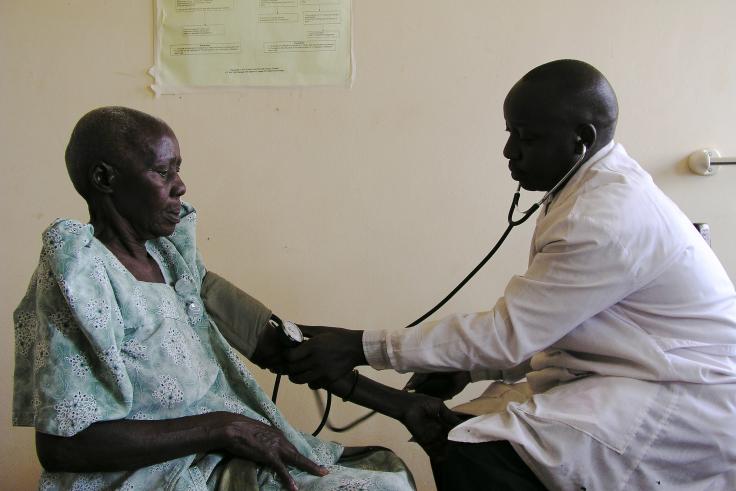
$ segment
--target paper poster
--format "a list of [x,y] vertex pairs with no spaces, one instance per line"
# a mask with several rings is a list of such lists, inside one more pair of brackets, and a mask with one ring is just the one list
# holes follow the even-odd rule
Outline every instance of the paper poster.
[[159,95],[217,88],[234,88],[246,86],[266,86],[351,85],[353,71],[352,58],[351,0],[156,0],[156,15],[155,64],[150,71],[156,82],[150,87]]

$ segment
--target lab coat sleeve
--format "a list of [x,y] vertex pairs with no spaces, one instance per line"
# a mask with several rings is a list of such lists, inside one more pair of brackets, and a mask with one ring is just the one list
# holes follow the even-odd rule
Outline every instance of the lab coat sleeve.
[[382,368],[390,367],[400,372],[420,372],[466,370],[507,370],[511,379],[522,378],[525,371],[523,364],[536,353],[549,347],[583,322],[621,300],[642,281],[635,261],[606,221],[594,221],[584,215],[564,218],[537,236],[536,249],[526,274],[510,279],[504,294],[491,311],[469,314],[456,314],[409,329],[384,332],[381,340],[373,340],[373,346],[383,345],[383,353],[368,360],[384,360]]

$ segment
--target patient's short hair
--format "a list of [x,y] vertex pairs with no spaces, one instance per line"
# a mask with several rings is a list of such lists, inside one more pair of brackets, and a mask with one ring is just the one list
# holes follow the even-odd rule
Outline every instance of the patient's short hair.
[[117,106],[96,108],[84,115],[75,125],[65,152],[65,161],[70,178],[76,190],[85,200],[89,201],[91,189],[90,182],[90,170],[100,162],[104,162],[116,168],[126,165],[131,159],[147,159],[155,157],[149,143],[171,129],[161,120],[138,110]]

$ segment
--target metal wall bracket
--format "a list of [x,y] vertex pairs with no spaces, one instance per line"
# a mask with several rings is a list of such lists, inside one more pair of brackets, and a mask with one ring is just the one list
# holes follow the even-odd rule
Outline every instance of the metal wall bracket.
[[688,166],[691,171],[696,174],[706,176],[714,175],[717,171],[719,165],[736,165],[736,157],[721,157],[720,153],[715,149],[700,149],[690,154],[688,158]]

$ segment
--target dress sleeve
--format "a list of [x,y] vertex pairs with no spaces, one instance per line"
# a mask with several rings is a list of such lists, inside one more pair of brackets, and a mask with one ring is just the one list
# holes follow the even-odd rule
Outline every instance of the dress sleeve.
[[35,426],[38,431],[59,436],[72,436],[98,421],[123,419],[129,414],[132,402],[132,387],[120,351],[123,334],[122,318],[103,265],[87,254],[92,232],[76,222],[66,221],[56,223],[45,232],[40,264],[28,294],[14,314],[16,329],[16,371],[14,401],[14,416],[18,424]]

